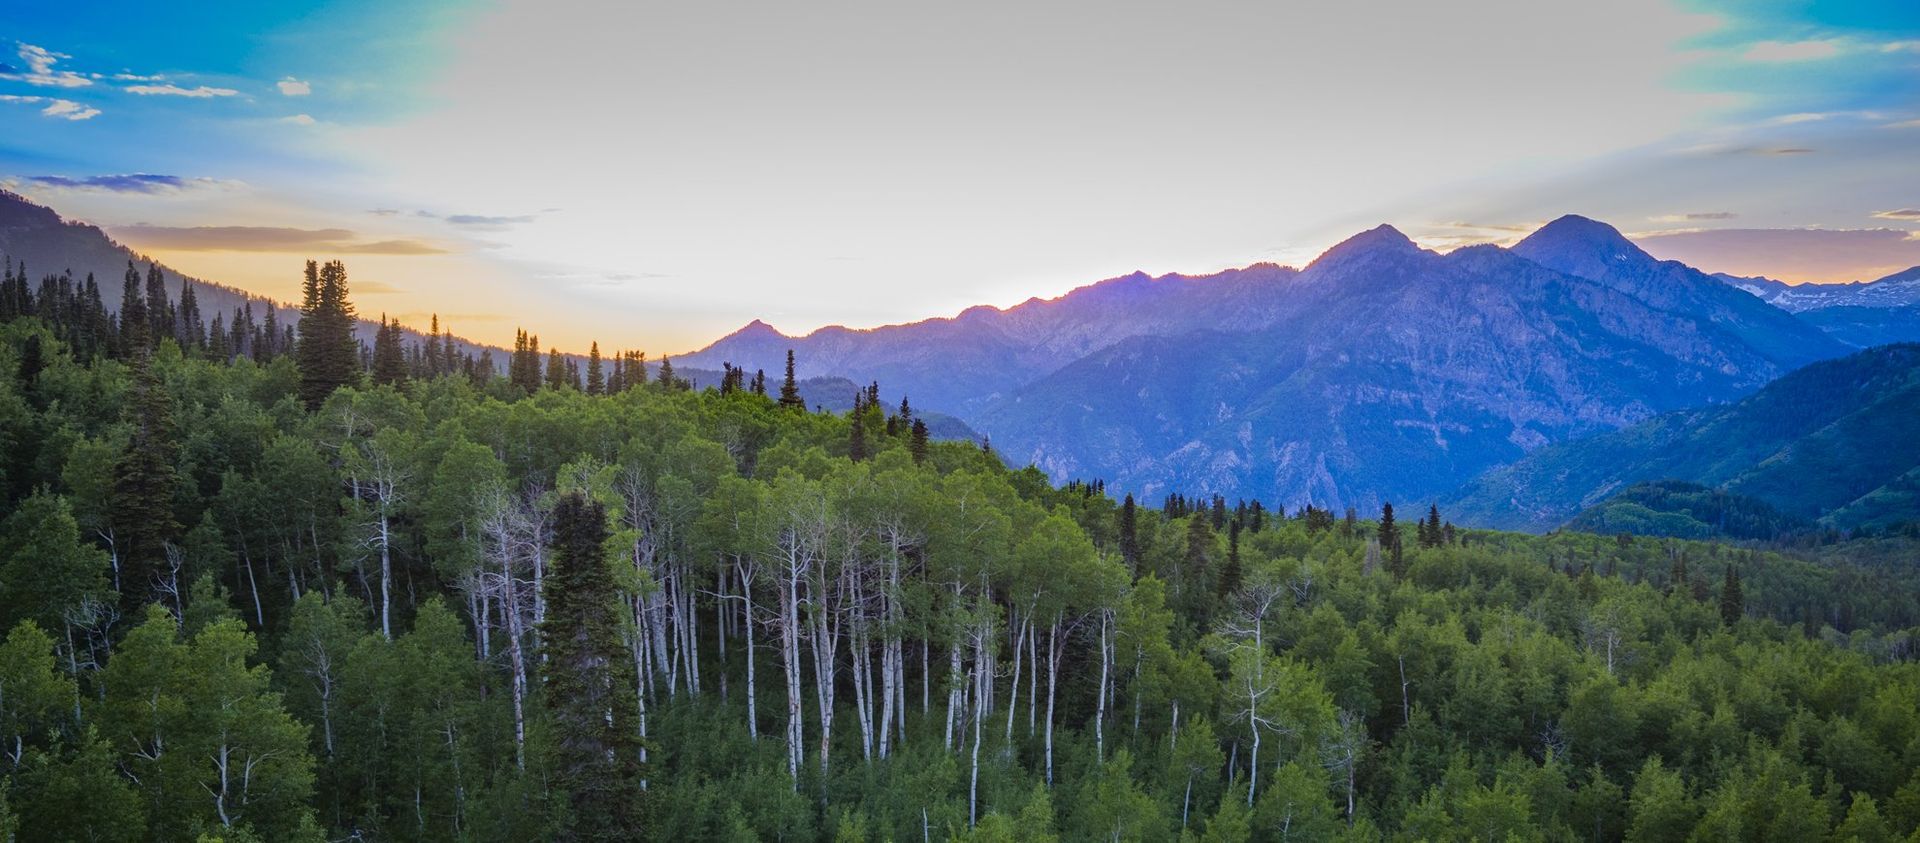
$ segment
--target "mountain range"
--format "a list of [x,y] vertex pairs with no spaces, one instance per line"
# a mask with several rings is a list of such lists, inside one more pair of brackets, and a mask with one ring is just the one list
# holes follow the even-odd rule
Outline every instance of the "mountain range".
[[1618,431],[1539,448],[1520,461],[1484,474],[1443,507],[1462,522],[1501,528],[1541,530],[1558,526],[1591,507],[1603,506],[1618,492],[1648,481],[1677,480],[1760,501],[1788,516],[1844,528],[1884,525],[1920,515],[1920,439],[1914,423],[1920,418],[1920,344],[1882,346],[1805,367],[1734,403],[1676,411]]
[[[944,438],[985,438],[1011,463],[1037,465],[1055,479],[1100,479],[1117,492],[1255,497],[1271,505],[1371,509],[1386,501],[1458,500],[1461,522],[1551,528],[1634,480],[1722,480],[1620,471],[1621,482],[1589,486],[1535,506],[1516,491],[1514,515],[1493,513],[1484,489],[1460,491],[1468,481],[1520,480],[1534,463],[1643,423],[1733,405],[1790,371],[1867,346],[1920,337],[1920,307],[1901,297],[1920,290],[1920,268],[1873,282],[1815,290],[1760,279],[1717,276],[1648,255],[1610,225],[1566,215],[1508,249],[1484,244],[1436,254],[1386,225],[1350,237],[1301,270],[1264,263],[1204,276],[1130,274],[1008,308],[974,307],[948,318],[862,330],[833,326],[792,338],[757,320],[703,349],[673,358],[678,372],[698,384],[717,381],[722,362],[777,375],[794,349],[807,403],[834,410],[850,400],[856,384],[878,381],[887,396],[906,395]],[[0,191],[0,251],[35,272],[94,273],[110,291],[129,260],[146,261],[95,227],[63,220],[53,211]],[[289,323],[298,312],[239,290],[165,271],[171,292],[191,279],[206,313],[275,306]],[[466,348],[506,361],[507,351],[461,340]],[[1783,506],[1797,517],[1821,517],[1827,509]]]
[[1300,271],[1263,264],[1208,277],[1129,275],[1007,309],[976,307],[955,317],[861,331],[834,327],[791,338],[758,321],[684,360],[773,368],[791,347],[802,371],[840,371],[857,380],[870,378],[970,421],[1014,463],[1032,462],[1056,478],[1103,478],[1114,488],[1151,496],[1173,492],[1251,497],[1286,506],[1376,507],[1385,500],[1427,500],[1546,444],[1621,428],[1667,411],[1736,399],[1807,363],[1844,354],[1850,347],[1805,320],[1681,263],[1654,260],[1609,225],[1570,215],[1547,225],[1511,249],[1480,245],[1442,254],[1422,249],[1388,225],[1349,238]]

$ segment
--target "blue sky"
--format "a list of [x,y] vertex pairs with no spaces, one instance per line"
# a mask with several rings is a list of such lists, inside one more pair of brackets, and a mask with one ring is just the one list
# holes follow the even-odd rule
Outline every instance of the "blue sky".
[[622,4],[502,0],[486,3],[46,3],[10,12],[0,50],[0,181],[190,273],[289,298],[305,257],[347,258],[363,309],[421,322],[436,310],[467,335],[501,342],[520,324],[560,342],[684,351],[759,316],[792,333],[831,323],[868,325],[942,315],[982,302],[1005,305],[1132,270],[1202,272],[1265,259],[1299,264],[1347,234],[1386,220],[1433,248],[1508,240],[1569,211],[1610,220],[1657,254],[1713,269],[1815,282],[1869,277],[1920,263],[1920,4],[1625,1],[1607,4],[1490,0],[1467,4],[997,3],[908,7],[890,3]]

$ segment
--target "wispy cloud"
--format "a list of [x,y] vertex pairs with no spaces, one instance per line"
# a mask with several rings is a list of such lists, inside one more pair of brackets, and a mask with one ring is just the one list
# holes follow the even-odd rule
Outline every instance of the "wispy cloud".
[[85,87],[92,84],[92,80],[86,76],[72,71],[56,69],[54,65],[72,56],[59,53],[34,45],[18,43],[18,55],[27,68],[24,72],[6,65],[6,72],[0,72],[0,78],[24,82],[37,86],[67,88]]
[[306,96],[311,94],[311,83],[288,76],[277,82],[276,87],[282,95],[291,97]]
[[1738,214],[1731,212],[1719,211],[1717,212],[1701,212],[1678,214],[1670,214],[1651,217],[1649,219],[1655,222],[1672,223],[1719,220],[1727,220],[1737,218]]
[[430,244],[413,240],[392,240],[361,242],[354,231],[339,228],[316,229],[256,226],[218,226],[174,227],[141,224],[112,228],[114,235],[145,248],[182,251],[295,252],[354,254],[407,255],[443,254],[446,250]]
[[232,183],[209,178],[189,178],[173,175],[139,173],[98,175],[79,178],[60,175],[42,175],[25,177],[26,182],[38,187],[71,192],[91,192],[152,195],[174,193],[195,189],[224,187]]
[[1920,209],[1910,208],[1880,211],[1871,215],[1875,218],[1902,221],[1920,221]]
[[1829,58],[1838,55],[1842,48],[1842,42],[1837,39],[1816,39],[1797,41],[1763,41],[1751,45],[1741,54],[1744,60],[1757,62],[1789,62]]
[[40,113],[46,116],[75,121],[90,119],[102,113],[99,109],[70,100],[37,96],[0,95],[0,102],[27,104],[45,104]]
[[297,114],[280,118],[279,122],[293,125],[304,126],[314,126],[317,122],[312,116],[304,113]]
[[146,96],[177,96],[191,98],[229,97],[238,94],[238,90],[201,85],[194,88],[183,88],[170,83],[154,85],[141,85],[127,86],[124,90],[134,94]]
[[491,227],[495,228],[532,222],[537,218],[533,215],[505,216],[492,216],[465,214],[457,214],[444,217],[445,221],[453,225],[476,227]]

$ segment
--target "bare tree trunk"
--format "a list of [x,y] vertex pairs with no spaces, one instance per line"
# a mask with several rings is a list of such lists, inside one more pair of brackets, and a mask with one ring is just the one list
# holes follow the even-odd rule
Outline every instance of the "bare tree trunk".
[[1107,692],[1110,657],[1108,634],[1110,612],[1102,610],[1100,616],[1099,643],[1101,666],[1097,696],[1097,710],[1095,723],[1096,741],[1096,758],[1104,762],[1104,724],[1107,707]]
[[1048,659],[1047,701],[1044,731],[1046,781],[1050,787],[1053,782],[1053,736],[1055,717],[1055,707],[1061,640],[1060,620],[1057,614],[1051,626]]

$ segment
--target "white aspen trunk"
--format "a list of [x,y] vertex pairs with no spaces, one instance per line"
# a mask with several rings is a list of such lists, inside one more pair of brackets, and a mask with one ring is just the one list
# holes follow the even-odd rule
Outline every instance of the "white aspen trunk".
[[780,597],[782,657],[787,689],[787,704],[788,714],[786,734],[789,773],[797,790],[798,776],[804,750],[803,720],[798,635],[799,631],[798,604],[798,576],[799,562],[796,548],[787,548],[787,569],[784,573]]
[[1249,724],[1252,735],[1250,744],[1249,783],[1247,797],[1247,803],[1249,807],[1253,806],[1257,784],[1258,772],[1258,760],[1261,738],[1257,719],[1250,705],[1249,712]]
[[1104,762],[1104,723],[1107,707],[1107,684],[1109,668],[1108,627],[1110,614],[1103,609],[1100,615],[1099,644],[1101,659],[1101,667],[1097,695],[1097,708],[1095,724],[1096,740],[1096,759]]
[[720,667],[718,674],[719,688],[723,702],[729,699],[727,659],[727,642],[730,632],[732,614],[723,608],[725,599],[728,594],[728,579],[725,566],[716,566],[716,583],[714,616],[717,650]]
[[383,636],[388,642],[392,640],[390,613],[391,603],[391,566],[390,543],[390,525],[383,500],[381,513],[378,520],[381,569],[381,623]]
[[503,610],[508,627],[509,643],[509,657],[512,673],[511,688],[514,720],[516,761],[518,769],[525,771],[525,740],[526,736],[525,699],[527,691],[527,676],[516,579],[508,556],[504,580],[506,592]]
[[1016,618],[1012,625],[1016,631],[1013,642],[1014,662],[1014,670],[1011,682],[1006,724],[1005,729],[1005,740],[1009,754],[1012,749],[1012,740],[1013,728],[1018,707],[1019,688],[1027,630],[1030,620],[1030,613],[1025,618]]
[[1029,687],[1028,700],[1028,735],[1029,739],[1036,733],[1039,662],[1037,655],[1036,635],[1033,626],[1033,616],[1030,612],[1027,621],[1027,659],[1030,666],[1028,670]]
[[943,747],[949,751],[955,749],[954,734],[960,712],[963,690],[961,664],[961,646],[957,639],[950,645],[948,701],[945,732]]
[[1053,782],[1053,730],[1055,718],[1055,706],[1060,648],[1060,619],[1056,616],[1051,626],[1049,643],[1046,716],[1044,731],[1046,781],[1050,787]]
[[984,624],[977,628],[974,636],[976,652],[974,661],[975,689],[975,702],[973,706],[973,741],[971,751],[969,790],[969,828],[977,824],[977,799],[979,768],[979,759],[985,715],[990,707],[992,671],[990,651],[990,631]]
[[747,716],[750,738],[757,742],[759,737],[757,719],[756,651],[754,633],[756,627],[752,591],[752,578],[745,567],[744,560],[736,560],[743,601],[741,626],[744,630]]

